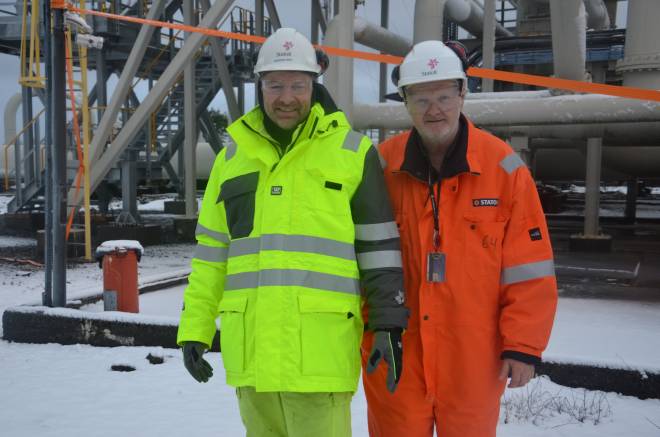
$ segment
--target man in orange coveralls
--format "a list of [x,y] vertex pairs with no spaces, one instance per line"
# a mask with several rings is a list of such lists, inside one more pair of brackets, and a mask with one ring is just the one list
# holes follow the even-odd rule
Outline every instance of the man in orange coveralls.
[[400,233],[407,303],[411,311],[408,330],[403,336],[403,373],[396,392],[392,394],[385,390],[386,368],[375,368],[367,359],[374,336],[366,332],[363,346],[364,384],[368,405],[369,432],[372,437],[431,437],[435,427],[439,437],[495,437],[501,398],[507,379],[511,388],[524,386],[533,376],[549,337],[556,308],[557,294],[550,238],[534,182],[525,164],[507,144],[475,126],[461,113],[466,92],[465,55],[457,43],[450,44],[451,48],[438,41],[427,41],[415,45],[393,76],[414,125],[413,129],[391,138],[378,146],[385,164],[385,177]]

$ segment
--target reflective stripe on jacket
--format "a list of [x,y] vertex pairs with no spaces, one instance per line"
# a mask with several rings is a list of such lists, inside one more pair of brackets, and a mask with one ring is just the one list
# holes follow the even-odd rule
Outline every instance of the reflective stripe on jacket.
[[215,319],[219,312],[221,320],[221,348],[228,384],[236,386],[255,386],[258,391],[355,391],[360,369],[359,346],[364,328],[361,310],[364,299],[369,307],[370,328],[405,325],[408,314],[401,301],[403,285],[398,235],[386,192],[377,152],[367,137],[351,130],[343,113],[338,111],[327,114],[320,103],[312,105],[309,118],[294,131],[292,143],[282,155],[263,126],[263,113],[258,107],[231,125],[228,130],[234,142],[219,154],[209,179],[198,221],[198,245],[192,265],[177,342],[199,341],[209,345],[215,330]]

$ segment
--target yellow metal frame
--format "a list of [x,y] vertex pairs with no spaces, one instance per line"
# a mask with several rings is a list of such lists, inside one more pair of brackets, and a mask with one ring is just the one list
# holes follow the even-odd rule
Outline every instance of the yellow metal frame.
[[40,9],[39,11],[40,2],[35,0],[31,1],[30,20],[30,33],[28,42],[27,34],[28,2],[25,0],[23,3],[23,10],[21,34],[21,53],[20,57],[21,67],[21,75],[18,83],[25,87],[40,88],[45,88],[45,77],[41,75],[40,56],[40,42],[39,25]]

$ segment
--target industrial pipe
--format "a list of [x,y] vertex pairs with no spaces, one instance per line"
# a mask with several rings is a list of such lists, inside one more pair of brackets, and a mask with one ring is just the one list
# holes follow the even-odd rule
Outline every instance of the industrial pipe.
[[[465,100],[464,111],[477,125],[485,127],[515,124],[520,125],[588,124],[595,123],[648,122],[660,122],[660,102],[644,101],[599,95],[567,95],[534,99],[519,99]],[[405,107],[401,104],[383,104],[355,105],[353,120],[354,129],[380,128],[397,129],[407,129],[412,125]]]
[[369,22],[360,17],[355,17],[354,22],[354,38],[356,42],[379,51],[398,56],[405,56],[412,47],[411,41],[387,29]]

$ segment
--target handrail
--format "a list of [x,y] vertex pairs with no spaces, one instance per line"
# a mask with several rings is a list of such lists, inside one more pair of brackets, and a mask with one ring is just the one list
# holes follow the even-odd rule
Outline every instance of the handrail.
[[45,107],[42,110],[38,112],[36,116],[25,125],[8,143],[4,145],[4,179],[5,191],[9,191],[9,172],[8,163],[9,159],[8,154],[9,147],[14,146],[19,137],[33,124],[35,123],[38,118],[41,114],[45,112]]

